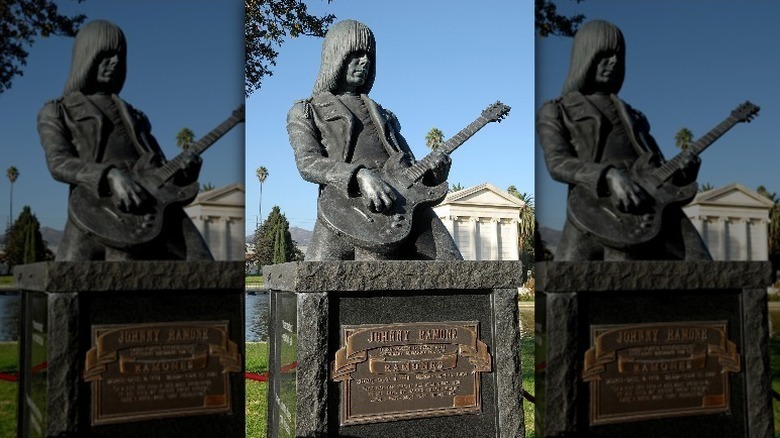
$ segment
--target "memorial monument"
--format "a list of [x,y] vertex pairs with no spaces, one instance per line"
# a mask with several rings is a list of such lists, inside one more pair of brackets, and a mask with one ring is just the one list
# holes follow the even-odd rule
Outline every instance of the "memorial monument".
[[62,97],[46,103],[38,115],[38,131],[52,177],[69,185],[69,215],[55,261],[20,266],[15,269],[16,285],[23,290],[18,431],[24,437],[97,436],[115,437],[160,436],[244,436],[243,325],[243,264],[213,261],[208,247],[181,207],[197,196],[202,152],[243,119],[242,108],[179,156],[167,161],[152,134],[148,118],[119,97],[127,71],[127,45],[121,28],[107,21],[99,20],[83,25],[75,38],[70,72]]
[[625,44],[621,30],[609,22],[597,20],[584,24],[574,37],[570,67],[561,98],[543,104],[537,118],[537,133],[551,177],[569,185],[566,223],[554,260],[537,267],[537,403],[537,432],[544,437],[585,436],[611,437],[690,436],[770,437],[773,428],[770,398],[766,290],[773,276],[768,262],[713,262],[699,234],[679,208],[696,196],[699,153],[739,122],[749,121],[760,109],[747,101],[690,148],[667,162],[649,131],[648,119],[617,97],[625,77]]
[[401,134],[398,119],[367,96],[375,80],[377,52],[373,32],[361,22],[346,20],[334,24],[325,37],[319,74],[311,98],[296,102],[288,115],[288,129],[298,168],[303,178],[319,185],[318,217],[305,261],[264,267],[264,280],[271,292],[268,437],[361,436],[488,436],[517,437],[523,435],[517,290],[523,273],[520,262],[464,262],[449,233],[430,208],[446,196],[450,159],[447,155],[490,121],[499,121],[510,109],[498,101],[438,150],[417,162]]

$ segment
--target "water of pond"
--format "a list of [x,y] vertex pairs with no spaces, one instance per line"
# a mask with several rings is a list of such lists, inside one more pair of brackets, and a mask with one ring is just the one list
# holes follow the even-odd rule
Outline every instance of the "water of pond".
[[0,294],[0,341],[12,341],[18,339],[19,317],[21,301],[21,294],[15,293],[9,293],[7,294]]
[[269,306],[269,295],[264,293],[260,293],[255,295],[251,295],[247,294],[245,304],[246,311],[245,330],[245,338],[247,342],[254,342],[265,341],[267,337]]

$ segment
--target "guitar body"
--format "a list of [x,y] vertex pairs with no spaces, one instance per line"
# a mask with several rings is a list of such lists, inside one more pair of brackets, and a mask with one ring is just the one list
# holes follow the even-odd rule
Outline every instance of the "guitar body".
[[668,181],[655,181],[652,174],[653,166],[649,164],[650,156],[645,159],[640,158],[629,172],[631,179],[642,187],[649,196],[647,203],[639,212],[620,212],[613,204],[610,196],[594,197],[590,191],[578,186],[573,188],[569,193],[567,209],[568,219],[580,230],[590,234],[606,246],[618,249],[627,249],[648,243],[658,235],[661,229],[665,209],[671,205],[683,205],[689,203],[697,194],[698,184],[694,182],[679,187]]
[[383,180],[392,187],[395,197],[391,208],[383,212],[375,212],[364,205],[362,195],[345,197],[342,192],[330,186],[326,186],[321,193],[318,203],[318,215],[321,221],[337,234],[344,237],[351,243],[358,247],[373,251],[384,252],[394,249],[401,245],[411,232],[414,212],[417,207],[434,205],[442,201],[448,192],[448,184],[444,182],[435,186],[425,186],[422,179],[411,183],[400,178],[403,156],[399,154],[389,159],[380,173]]
[[137,211],[125,212],[118,209],[114,203],[112,196],[97,196],[82,186],[77,186],[71,191],[69,199],[69,219],[84,232],[95,237],[100,242],[111,247],[124,250],[144,246],[159,236],[163,229],[167,209],[171,206],[182,206],[192,202],[199,192],[199,183],[195,181],[185,186],[179,186],[174,183],[175,176],[181,167],[186,155],[195,154],[199,155],[235,126],[244,121],[244,105],[241,105],[224,121],[196,142],[189,146],[189,150],[180,154],[173,159],[161,165],[156,155],[150,154],[140,158],[130,173],[133,180],[147,191],[149,198],[143,208]]
[[[159,187],[155,184],[150,170],[139,170],[146,166],[140,166],[133,170],[131,177],[151,195],[147,205],[139,211],[123,212],[116,207],[112,196],[98,197],[91,191],[82,186],[75,187],[69,197],[69,218],[78,227],[94,236],[102,243],[113,248],[128,249],[145,245],[152,241],[161,233],[166,210],[173,205],[187,205],[198,195],[199,185],[197,181],[185,186],[177,186],[170,180]],[[146,161],[141,159],[139,163]]]
[[578,229],[593,236],[600,242],[606,246],[618,249],[627,249],[648,243],[660,233],[666,208],[671,205],[683,205],[689,203],[696,195],[698,186],[696,181],[680,187],[671,181],[679,168],[684,165],[685,154],[698,155],[730,129],[738,123],[751,121],[758,113],[761,108],[747,101],[733,110],[728,117],[689,147],[688,151],[679,154],[661,165],[655,164],[653,154],[640,157],[629,171],[630,178],[642,187],[649,196],[647,203],[640,211],[627,213],[620,211],[614,206],[610,197],[595,197],[588,191],[578,186],[570,190],[568,199],[567,212],[568,218]]
[[388,252],[400,246],[408,237],[411,232],[415,209],[421,206],[428,206],[440,203],[447,195],[449,187],[446,181],[434,186],[426,186],[424,177],[430,167],[434,153],[441,152],[450,154],[489,122],[499,122],[507,115],[511,108],[497,101],[486,108],[478,118],[443,144],[437,150],[410,166],[402,153],[392,156],[387,160],[380,173],[382,178],[393,190],[395,197],[391,208],[383,212],[374,212],[364,205],[364,199],[359,195],[345,197],[342,192],[330,186],[325,186],[321,192],[318,202],[318,218],[336,234],[343,237],[357,247],[376,252]]

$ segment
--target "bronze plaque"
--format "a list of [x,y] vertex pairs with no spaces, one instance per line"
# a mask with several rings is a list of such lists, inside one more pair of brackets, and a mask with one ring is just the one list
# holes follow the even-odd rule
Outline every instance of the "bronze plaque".
[[686,322],[621,325],[591,325],[591,348],[585,353],[582,379],[590,384],[591,399],[590,425],[626,422],[644,419],[729,412],[730,408],[728,372],[740,372],[740,356],[734,343],[727,339],[727,321],[709,322]]
[[486,344],[479,340],[479,323],[470,322],[404,323],[384,325],[359,325],[342,327],[341,349],[337,351],[331,369],[331,380],[342,382],[341,425],[381,422],[403,419],[481,412],[480,373],[492,371],[492,359]]
[[92,425],[127,422],[197,414],[213,414],[231,411],[229,372],[242,372],[242,360],[236,343],[229,339],[227,321],[100,325],[92,325],[92,348],[87,352],[83,377],[85,381],[92,382]]

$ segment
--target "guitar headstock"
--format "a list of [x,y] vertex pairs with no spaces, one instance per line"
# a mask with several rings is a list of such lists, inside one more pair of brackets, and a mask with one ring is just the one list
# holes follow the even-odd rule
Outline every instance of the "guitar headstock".
[[491,122],[500,122],[509,112],[511,108],[497,100],[496,102],[487,107],[482,113],[482,117],[486,119]]
[[235,117],[236,118],[241,122],[245,121],[245,104],[242,104],[232,112],[231,117]]
[[748,101],[746,101],[731,112],[731,116],[736,119],[740,122],[749,122],[756,116],[760,109],[761,108],[757,106]]

